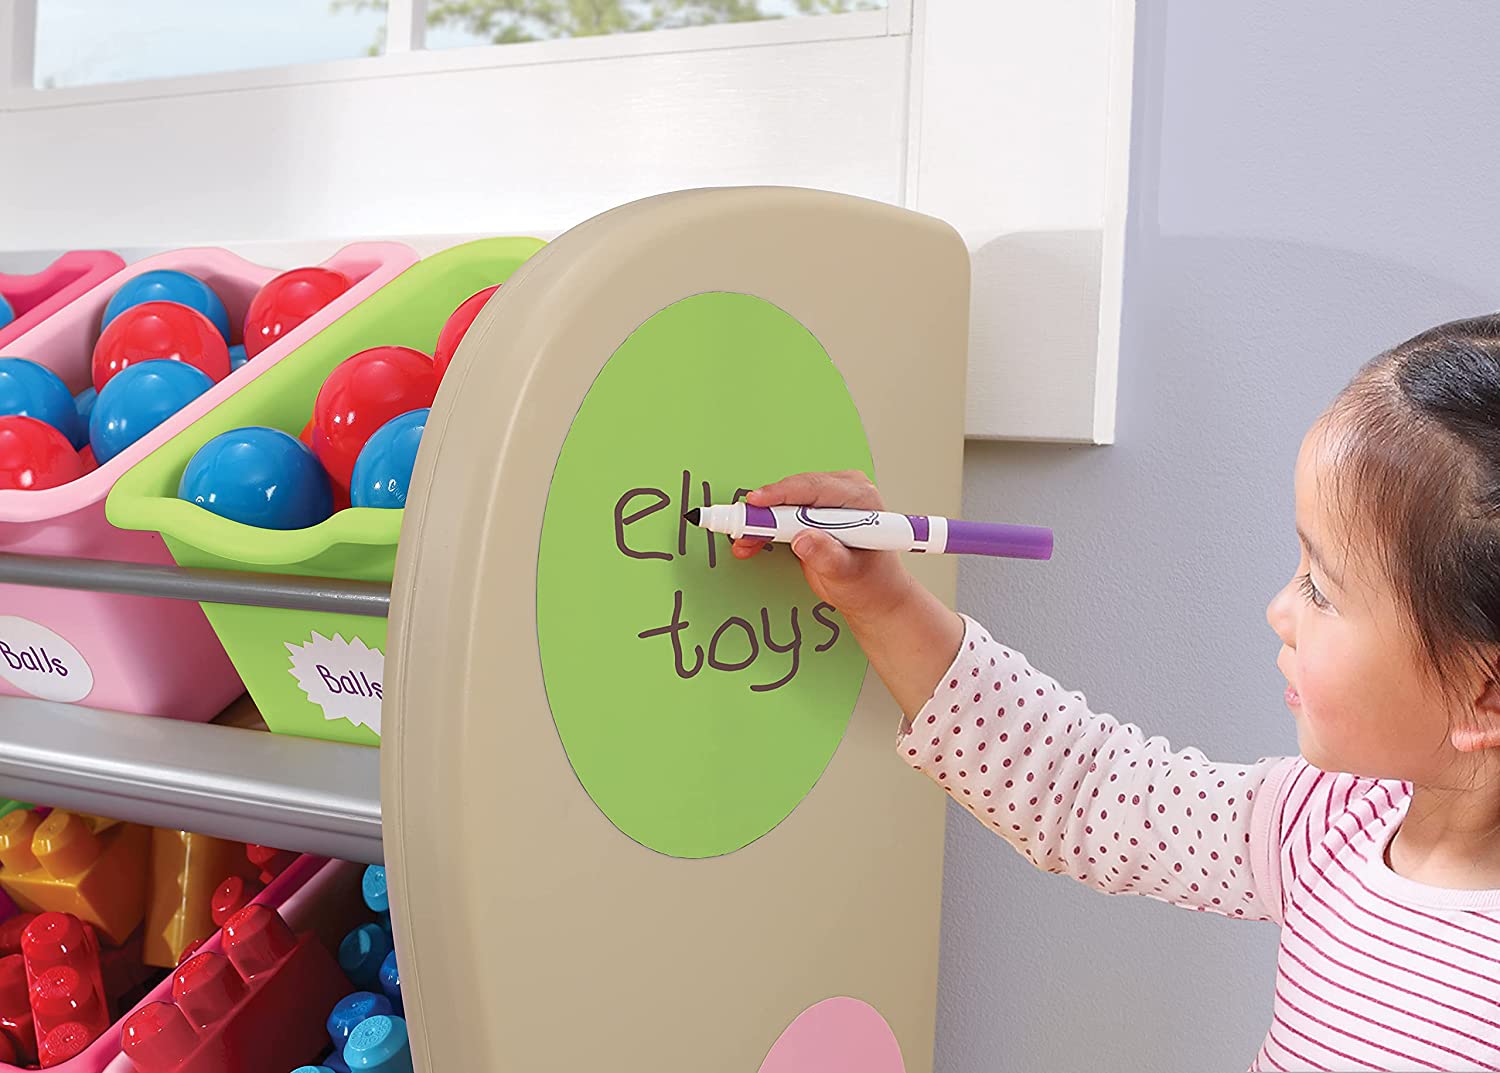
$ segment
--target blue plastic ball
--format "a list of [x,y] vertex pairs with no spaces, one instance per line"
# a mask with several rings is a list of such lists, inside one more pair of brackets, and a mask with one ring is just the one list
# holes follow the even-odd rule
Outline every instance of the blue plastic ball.
[[216,327],[227,344],[230,339],[231,329],[227,309],[217,294],[201,280],[187,273],[174,270],[155,270],[140,274],[125,282],[107,303],[101,324],[101,331],[119,314],[134,306],[153,301],[174,302],[194,309],[205,315]]
[[97,400],[97,389],[90,386],[74,397],[75,408],[85,428],[87,428],[94,406]]
[[13,307],[3,295],[0,295],[0,328],[3,328],[13,322],[15,318]]
[[312,527],[330,517],[333,509],[331,481],[309,448],[294,437],[273,428],[252,427],[230,430],[211,439],[197,451],[183,472],[177,496],[230,520],[266,529],[288,530]]
[[98,395],[89,422],[89,441],[97,461],[101,466],[154,429],[213,386],[213,380],[199,369],[182,361],[153,360],[128,366],[109,381]]
[[60,431],[77,450],[87,443],[86,430],[78,415],[72,395],[59,376],[46,367],[27,359],[4,357],[0,359],[0,415],[17,415],[30,417],[45,422]]
[[422,436],[431,409],[423,408],[405,413],[389,421],[372,434],[356,459],[350,488],[351,506],[393,509],[404,508],[409,489],[411,478]]
[[236,371],[248,361],[248,357],[246,349],[243,344],[238,344],[229,347],[229,353],[231,372]]

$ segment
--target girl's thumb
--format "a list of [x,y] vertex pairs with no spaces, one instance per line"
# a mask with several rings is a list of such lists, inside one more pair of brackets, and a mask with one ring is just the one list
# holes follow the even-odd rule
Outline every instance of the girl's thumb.
[[795,537],[791,545],[794,554],[811,569],[823,577],[838,578],[852,571],[854,560],[853,552],[833,536],[812,530],[804,530]]

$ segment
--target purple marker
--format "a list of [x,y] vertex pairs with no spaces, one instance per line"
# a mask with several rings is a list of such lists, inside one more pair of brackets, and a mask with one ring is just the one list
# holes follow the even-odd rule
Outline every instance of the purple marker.
[[821,508],[798,506],[755,507],[742,502],[691,509],[683,516],[691,524],[738,539],[745,537],[788,543],[803,529],[824,530],[850,548],[928,553],[969,554],[1043,560],[1051,558],[1054,534],[1047,528],[1007,524],[971,522],[948,518],[845,508]]

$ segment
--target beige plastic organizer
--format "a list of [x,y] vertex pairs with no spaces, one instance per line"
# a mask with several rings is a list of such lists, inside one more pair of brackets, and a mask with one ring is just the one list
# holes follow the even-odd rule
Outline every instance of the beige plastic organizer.
[[[671,327],[678,350],[691,345],[693,299],[723,294],[809,332],[848,387],[883,494],[894,509],[953,515],[960,499],[969,280],[966,247],[947,224],[908,211],[839,195],[783,187],[687,191],[633,203],[579,225],[533,256],[487,305],[468,334],[433,406],[407,507],[395,574],[383,720],[383,810],[397,942],[417,1070],[609,1070],[615,1073],[811,1073],[812,1069],[932,1070],[945,801],[894,755],[899,709],[875,674],[863,674],[843,711],[817,712],[819,661],[808,635],[799,690],[762,692],[746,711],[780,719],[792,703],[846,725],[809,793],[761,833],[730,852],[679,855],[654,848],[611,794],[673,801],[629,784],[630,772],[595,773],[599,760],[572,728],[600,713],[553,711],[548,692],[564,695],[539,619],[551,622],[553,594],[538,589],[545,515],[568,497],[550,492],[573,432],[616,354],[633,375],[651,361],[649,326]],[[709,331],[681,392],[639,419],[657,426],[732,370],[714,363],[752,343]],[[672,541],[645,492],[611,543],[608,502],[588,517],[605,557]],[[700,676],[652,693],[621,692],[617,715],[645,735],[692,703]],[[909,557],[913,572],[947,601],[954,596],[957,563],[950,557]],[[670,659],[668,639],[621,640],[644,661]],[[682,571],[682,586],[700,585],[705,567],[682,560],[640,568]],[[800,433],[763,414],[765,443],[795,444]],[[629,597],[601,591],[576,599],[581,614]],[[669,788],[713,803],[714,784]],[[755,739],[771,778],[778,743]],[[732,676],[735,662],[721,647],[713,673]],[[701,445],[683,441],[680,464],[689,471]],[[717,741],[712,709],[702,712],[704,734]],[[713,760],[734,775],[734,753]]]

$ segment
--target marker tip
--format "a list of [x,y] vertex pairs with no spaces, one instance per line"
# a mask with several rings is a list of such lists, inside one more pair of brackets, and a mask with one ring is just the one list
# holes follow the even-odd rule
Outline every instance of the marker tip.
[[701,513],[699,508],[693,508],[684,513],[683,517],[691,524],[695,525],[699,524]]

